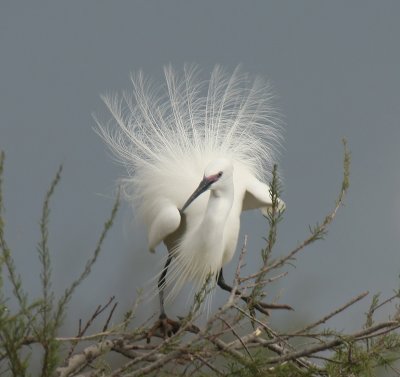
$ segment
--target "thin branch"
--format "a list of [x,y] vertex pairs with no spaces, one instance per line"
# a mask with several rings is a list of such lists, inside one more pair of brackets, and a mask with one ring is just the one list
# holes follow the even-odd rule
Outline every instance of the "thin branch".
[[60,326],[65,309],[66,306],[75,290],[81,283],[89,274],[101,251],[102,245],[113,223],[117,213],[119,207],[120,201],[120,193],[118,192],[117,196],[112,209],[109,219],[105,222],[104,227],[97,244],[92,257],[88,260],[84,269],[80,276],[75,280],[65,292],[63,296],[59,301],[57,306],[57,310],[55,316],[55,323],[56,327]]
[[305,333],[310,330],[327,321],[333,317],[359,301],[366,297],[369,293],[370,292],[366,291],[357,296],[353,298],[348,302],[342,306],[334,310],[319,320],[311,324],[310,324],[292,334],[295,335]]
[[[86,332],[100,314],[106,310],[115,298],[115,296],[112,296],[107,303],[103,306],[99,305],[96,309],[95,311],[83,327],[81,325],[81,319],[79,322],[79,328],[77,336],[74,338],[81,341],[83,337]],[[73,341],[73,343],[67,355],[66,360],[70,358],[74,351],[76,346],[78,343],[77,341]],[[105,333],[106,329],[103,329],[103,333]]]
[[218,374],[220,376],[226,376],[226,374],[221,371],[201,356],[196,354],[193,356],[201,362],[201,363],[205,365],[214,372]]
[[326,216],[322,223],[317,225],[314,229],[311,229],[311,236],[305,240],[288,254],[284,257],[280,258],[268,266],[263,269],[263,273],[267,273],[272,270],[282,266],[287,262],[291,260],[297,253],[315,241],[322,238],[325,234],[327,230],[328,225],[333,221],[336,216],[339,207],[343,205],[345,195],[349,187],[350,161],[350,153],[347,147],[347,143],[345,139],[343,139],[344,152],[343,169],[343,176],[341,188],[333,210]]
[[72,356],[68,359],[65,367],[61,367],[57,368],[57,377],[67,377],[74,372],[78,372],[83,369],[86,365],[98,357],[108,352],[112,347],[112,341],[106,340],[101,342],[96,345],[92,345],[87,347],[80,353]]
[[240,343],[243,347],[250,358],[254,361],[254,360],[251,354],[246,346],[245,342],[243,340],[233,327],[232,327],[230,323],[223,318],[221,317],[218,318],[229,328]]
[[[394,329],[399,327],[399,323],[396,321],[387,321],[351,334],[324,343],[319,345],[313,346],[278,357],[272,357],[267,360],[268,363],[281,363],[287,361],[298,359],[299,357],[303,357],[310,356],[316,353],[330,349],[332,349],[337,346],[348,342],[356,340],[366,335],[374,333],[381,329],[385,328],[389,328]],[[258,339],[258,343],[263,344],[263,339]]]

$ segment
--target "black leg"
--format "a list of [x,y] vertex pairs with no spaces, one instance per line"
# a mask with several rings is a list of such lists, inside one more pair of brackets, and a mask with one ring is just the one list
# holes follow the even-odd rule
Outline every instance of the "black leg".
[[180,327],[180,323],[172,320],[167,317],[164,306],[164,298],[165,280],[168,268],[171,262],[172,258],[172,254],[169,254],[162,272],[158,281],[159,296],[160,304],[160,314],[159,319],[147,333],[146,335],[147,339],[147,343],[149,343],[152,336],[159,334],[164,337],[171,336],[177,332]]
[[169,265],[170,265],[172,259],[172,255],[168,253],[168,257],[161,275],[158,282],[159,295],[160,305],[160,318],[166,318],[166,315],[164,307],[164,295],[165,283],[165,279]]
[[[233,289],[233,287],[232,287],[226,283],[223,276],[223,272],[222,267],[219,273],[217,283],[220,288],[231,293]],[[246,296],[242,296],[242,295],[242,293],[240,290],[236,290],[236,295],[240,295],[242,300],[246,302],[246,304],[249,300],[249,297]]]
[[[248,296],[244,296],[240,290],[236,290],[235,294],[239,296],[242,300],[248,304],[250,303],[252,307],[256,309],[260,312],[266,315],[269,315],[268,309],[279,309],[294,310],[288,305],[282,304],[269,304],[261,302],[253,302],[252,298]],[[223,276],[223,272],[221,267],[218,277],[217,283],[219,287],[228,292],[232,292],[233,288],[226,283]]]
[[[223,271],[221,267],[219,274],[218,273],[218,278],[217,283],[219,287],[226,291],[231,292],[233,288],[226,283],[223,276]],[[240,294],[239,292],[238,294]]]

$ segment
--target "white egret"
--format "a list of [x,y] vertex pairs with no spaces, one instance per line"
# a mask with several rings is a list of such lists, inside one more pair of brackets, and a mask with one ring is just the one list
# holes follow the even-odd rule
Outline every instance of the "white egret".
[[170,297],[174,297],[186,282],[191,280],[201,286],[211,273],[222,288],[229,289],[223,280],[222,267],[232,259],[236,248],[240,225],[240,215],[242,211],[259,208],[265,213],[271,204],[269,188],[264,182],[268,179],[274,159],[274,152],[280,141],[280,136],[276,113],[271,105],[271,94],[267,85],[259,78],[252,79],[238,68],[229,76],[219,66],[214,69],[209,80],[200,80],[197,69],[185,66],[180,77],[171,67],[165,68],[165,81],[163,85],[154,86],[140,73],[132,77],[133,92],[123,92],[121,96],[108,96],[102,97],[113,117],[109,124],[99,126],[100,133],[117,157],[127,167],[128,177],[123,180],[124,192],[133,204],[138,215],[147,227],[149,248],[152,252],[162,241],[168,249],[168,257],[158,282],[161,312],[160,318],[165,317],[164,302],[164,286],[170,287]]

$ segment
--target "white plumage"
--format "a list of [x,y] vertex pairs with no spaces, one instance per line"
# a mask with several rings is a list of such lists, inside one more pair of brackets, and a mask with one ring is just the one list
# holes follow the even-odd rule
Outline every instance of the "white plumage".
[[[165,83],[152,84],[140,73],[132,77],[133,92],[124,92],[119,96],[102,97],[112,115],[112,120],[104,126],[99,125],[99,132],[120,161],[127,167],[128,177],[123,180],[124,191],[129,201],[133,203],[137,216],[147,225],[149,249],[153,250],[163,241],[173,256],[167,278],[167,285],[171,285],[171,296],[175,295],[187,281],[192,280],[201,286],[210,273],[217,276],[222,266],[231,260],[236,248],[240,225],[240,212],[255,208],[267,209],[271,202],[267,182],[274,159],[274,151],[281,141],[276,113],[271,105],[271,95],[268,85],[259,78],[252,79],[238,68],[230,75],[218,66],[213,70],[208,80],[202,80],[197,69],[185,65],[182,73],[178,74],[171,67],[165,68]],[[207,179],[207,191],[197,197],[184,210],[180,211],[203,177]]]

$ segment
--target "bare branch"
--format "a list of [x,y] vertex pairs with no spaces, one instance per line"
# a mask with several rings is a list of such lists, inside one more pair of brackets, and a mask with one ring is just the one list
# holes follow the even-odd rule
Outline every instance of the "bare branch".
[[348,302],[342,306],[334,310],[333,311],[317,321],[295,332],[293,335],[302,334],[300,333],[305,333],[310,330],[327,321],[336,315],[345,310],[368,295],[369,293],[370,292],[366,291],[355,297]]

